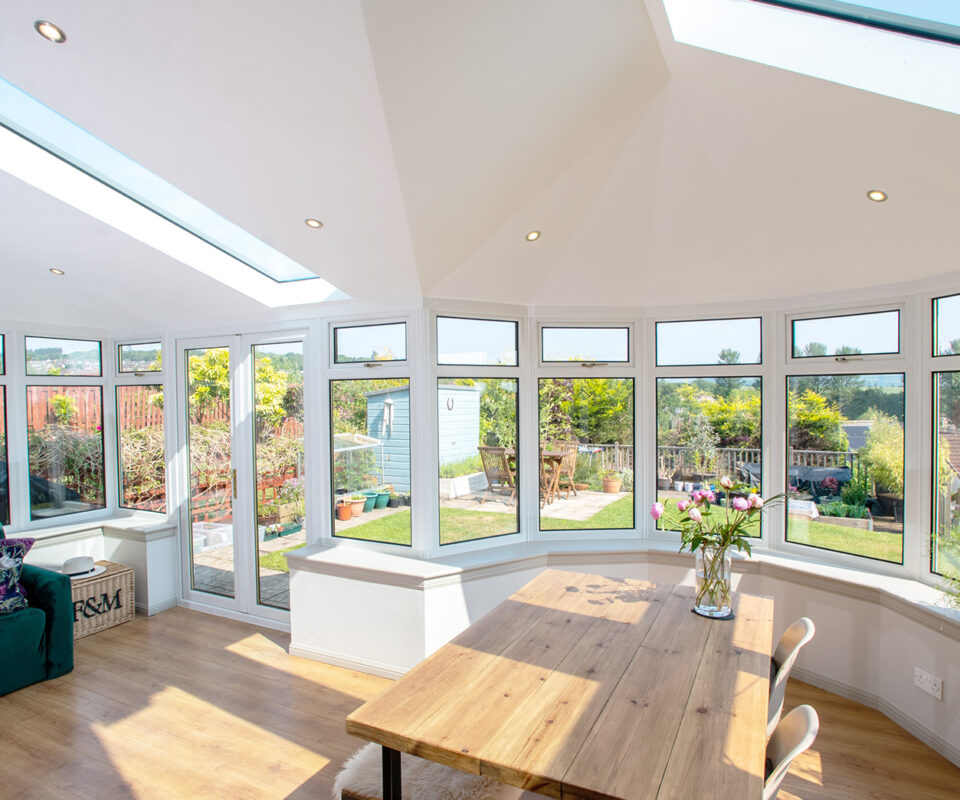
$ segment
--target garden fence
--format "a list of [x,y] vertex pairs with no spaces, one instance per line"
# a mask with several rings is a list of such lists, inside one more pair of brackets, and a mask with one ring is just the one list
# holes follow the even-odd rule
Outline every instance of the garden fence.
[[[789,466],[800,466],[842,468],[850,468],[854,473],[860,462],[860,454],[852,451],[801,450],[790,449]],[[717,448],[717,474],[735,476],[743,464],[760,464],[762,451],[758,448]],[[679,446],[657,446],[657,462],[658,476],[670,478],[676,475],[692,474],[692,468],[685,465],[684,455],[692,452],[690,448]],[[694,458],[687,458],[687,464],[693,463]]]

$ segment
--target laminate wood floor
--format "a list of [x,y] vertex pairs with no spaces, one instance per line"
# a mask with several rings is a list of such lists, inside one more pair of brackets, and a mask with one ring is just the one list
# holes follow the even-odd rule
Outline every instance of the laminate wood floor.
[[[344,718],[353,709],[386,687],[390,681],[286,655],[289,635],[181,608],[148,617],[78,640],[74,673],[0,698],[0,727],[4,734],[3,795],[21,800],[207,800],[329,798],[333,779],[342,762],[362,744],[344,732]],[[788,706],[809,702],[821,713],[821,733],[812,750],[797,761],[780,794],[781,800],[844,798],[876,800],[955,800],[960,794],[960,771],[877,712],[796,681],[788,689]]]

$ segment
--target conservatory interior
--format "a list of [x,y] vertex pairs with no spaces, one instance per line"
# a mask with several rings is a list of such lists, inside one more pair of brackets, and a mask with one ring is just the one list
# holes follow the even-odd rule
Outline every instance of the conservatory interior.
[[[15,731],[8,780],[16,797],[86,798],[555,797],[955,798],[960,795],[960,265],[952,234],[960,211],[960,16],[943,3],[615,0],[445,5],[427,0],[191,4],[176,0],[148,14],[119,0],[84,5],[15,0],[0,9],[0,651],[14,636],[4,624],[29,610],[34,577],[59,572],[73,671],[6,692],[20,658],[0,652],[0,723]],[[121,595],[92,586],[132,569],[127,624],[112,623]],[[715,562],[697,531],[734,530]],[[781,651],[795,620],[813,620],[784,667]],[[725,592],[706,613],[701,589],[725,569]],[[806,720],[804,740],[775,767],[793,727]],[[3,584],[23,568],[27,610]],[[65,579],[79,556],[94,572]]]

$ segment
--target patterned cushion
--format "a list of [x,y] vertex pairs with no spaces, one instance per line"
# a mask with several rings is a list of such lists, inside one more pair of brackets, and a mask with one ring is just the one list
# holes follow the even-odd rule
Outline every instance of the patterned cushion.
[[34,543],[34,539],[28,538],[0,540],[0,614],[12,612],[27,607],[28,603],[22,587],[19,582],[23,564],[23,559]]

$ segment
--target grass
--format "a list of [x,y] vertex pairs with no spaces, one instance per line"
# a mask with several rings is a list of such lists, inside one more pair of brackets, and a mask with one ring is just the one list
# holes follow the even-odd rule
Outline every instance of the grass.
[[478,454],[462,460],[445,464],[441,464],[439,468],[439,474],[440,478],[453,478],[484,471],[481,456]]
[[287,562],[283,554],[306,546],[306,543],[302,543],[280,550],[269,552],[259,556],[259,567],[271,570],[278,572],[288,572],[289,570]]
[[541,518],[540,525],[542,530],[593,530],[634,528],[634,499],[632,493],[615,501],[585,520],[581,521],[558,518]]
[[788,525],[787,538],[789,542],[814,546],[855,555],[864,556],[895,563],[902,562],[902,535],[880,531],[845,527],[824,522],[807,522],[790,517]]

